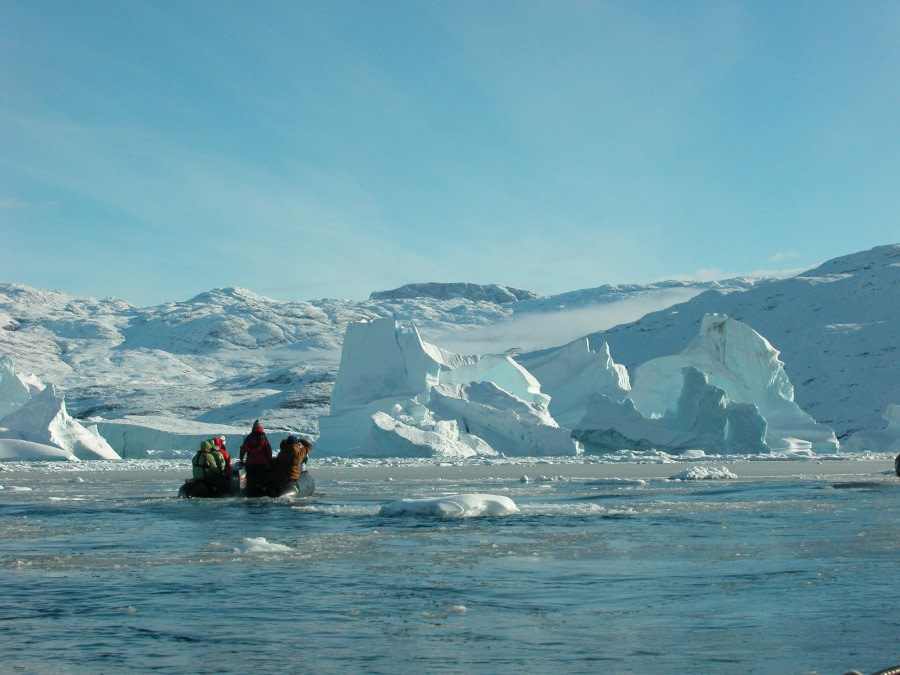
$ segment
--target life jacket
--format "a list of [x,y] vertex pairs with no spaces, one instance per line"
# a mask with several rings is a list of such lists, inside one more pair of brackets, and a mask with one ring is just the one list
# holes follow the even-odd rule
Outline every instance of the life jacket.
[[223,457],[214,444],[209,441],[204,441],[201,445],[201,449],[195,454],[192,460],[192,472],[193,478],[200,480],[207,480],[216,478],[222,476],[225,466],[225,462]]

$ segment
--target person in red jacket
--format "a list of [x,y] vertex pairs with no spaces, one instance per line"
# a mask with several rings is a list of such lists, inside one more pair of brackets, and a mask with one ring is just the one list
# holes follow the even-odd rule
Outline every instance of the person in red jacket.
[[232,467],[231,458],[226,449],[226,438],[223,434],[214,438],[213,441],[221,453],[225,461],[225,465],[224,474],[226,478],[230,479],[232,475]]
[[247,477],[246,494],[250,497],[265,495],[267,468],[272,459],[272,449],[264,430],[259,420],[255,420],[250,433],[245,438],[240,448],[239,457],[246,470]]

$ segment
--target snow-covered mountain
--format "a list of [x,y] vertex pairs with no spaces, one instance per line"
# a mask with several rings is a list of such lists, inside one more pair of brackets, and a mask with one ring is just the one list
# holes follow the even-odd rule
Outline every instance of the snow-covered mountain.
[[[133,415],[175,418],[215,424],[246,424],[261,417],[273,428],[316,434],[318,418],[326,414],[347,324],[384,317],[414,322],[427,337],[472,353],[560,344],[591,331],[614,325],[623,316],[638,318],[649,308],[661,308],[711,288],[743,290],[760,282],[755,279],[737,279],[724,282],[693,283],[673,282],[643,286],[604,286],[547,298],[505,287],[468,284],[422,284],[374,294],[368,301],[325,300],[283,303],[239,288],[215,289],[185,301],[140,309],[118,299],[79,298],[13,284],[0,284],[0,353],[10,357],[19,373],[33,372],[65,393],[69,409],[75,417],[115,419]],[[636,302],[636,309],[622,310],[627,302]]]
[[[241,289],[216,289],[182,302],[140,308],[114,298],[98,300],[0,283],[0,353],[10,357],[18,373],[33,373],[65,395],[68,411],[76,419],[97,421],[145,419],[152,427],[182,427],[184,422],[242,428],[258,417],[271,429],[318,435],[318,420],[327,416],[347,325],[382,318],[413,323],[425,341],[460,354],[509,353],[528,370],[543,371],[539,379],[556,389],[557,409],[573,425],[587,401],[586,391],[550,370],[589,362],[612,382],[631,376],[639,389],[638,365],[658,357],[681,354],[697,336],[704,315],[722,314],[742,322],[779,350],[799,408],[834,429],[844,442],[856,432],[873,433],[886,426],[882,416],[900,399],[895,382],[900,371],[896,342],[900,329],[900,245],[888,245],[836,259],[791,279],[744,278],[710,283],[666,282],[648,285],[604,286],[547,297],[499,285],[453,284],[417,284],[372,294],[367,301],[323,300],[284,303]],[[587,352],[567,345],[587,336]],[[489,395],[474,388],[463,397]],[[560,345],[569,351],[557,359]]]

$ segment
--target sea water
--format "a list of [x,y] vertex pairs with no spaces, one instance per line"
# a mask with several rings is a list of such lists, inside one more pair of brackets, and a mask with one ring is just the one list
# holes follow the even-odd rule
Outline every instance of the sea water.
[[[0,662],[5,672],[149,672],[584,673],[607,672],[812,673],[873,672],[900,662],[900,613],[897,600],[900,480],[884,472],[851,479],[810,475],[728,480],[618,480],[530,476],[529,480],[490,475],[393,479],[388,473],[356,470],[330,480],[319,477],[317,495],[306,500],[182,500],[175,495],[183,476],[145,464],[132,470],[45,469],[35,464],[0,472]],[[520,513],[499,517],[445,518],[379,515],[381,506],[396,499],[483,492],[512,498]]]

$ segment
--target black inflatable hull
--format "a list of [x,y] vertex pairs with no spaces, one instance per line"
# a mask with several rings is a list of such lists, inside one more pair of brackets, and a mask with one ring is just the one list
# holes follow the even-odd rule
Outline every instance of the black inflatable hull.
[[240,492],[231,483],[223,482],[211,484],[201,480],[193,479],[188,479],[179,489],[179,497],[186,498],[219,498],[237,496]]
[[315,482],[312,477],[305,471],[298,480],[288,482],[280,491],[277,497],[307,497],[312,495],[315,490]]
[[283,497],[294,498],[311,496],[315,490],[315,480],[305,471],[298,480],[288,482],[273,492],[270,488],[248,485],[242,490],[236,479],[230,483],[222,482],[210,484],[204,481],[195,479],[188,479],[179,489],[179,497],[190,499],[197,498],[250,497],[268,497],[279,498]]

